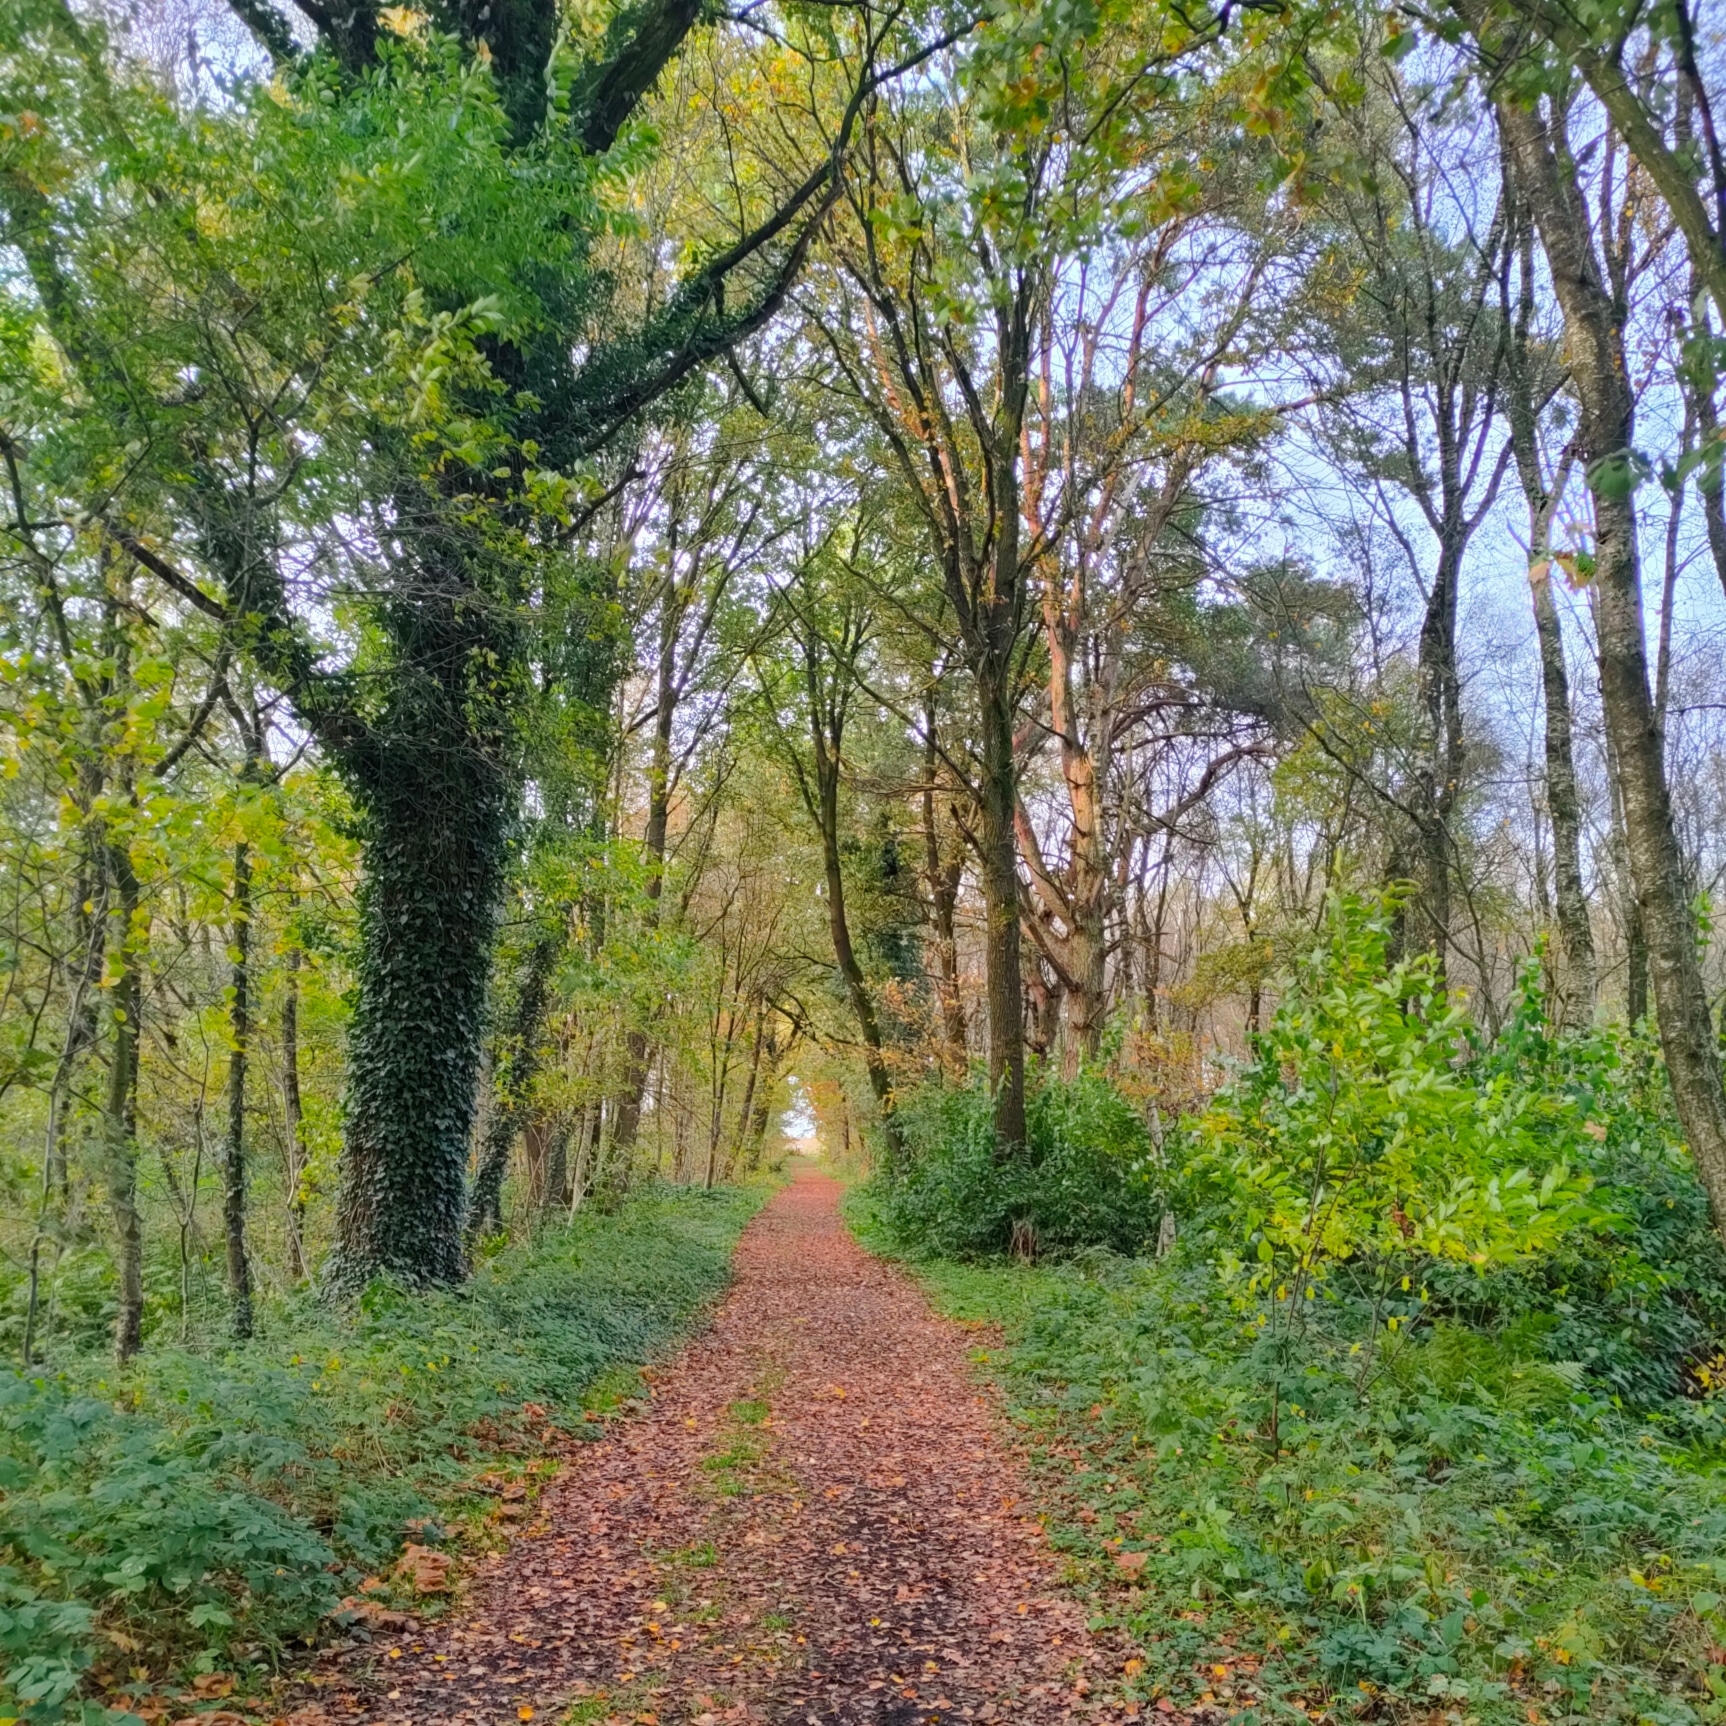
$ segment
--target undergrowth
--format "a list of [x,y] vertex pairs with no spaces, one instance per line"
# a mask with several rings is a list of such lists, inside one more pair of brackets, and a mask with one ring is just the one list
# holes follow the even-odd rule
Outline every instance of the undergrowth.
[[[1094,1221],[1036,1263],[1003,1262],[1000,1220],[1025,1176],[1010,1158],[978,1156],[974,1096],[913,1113],[915,1162],[907,1176],[858,1191],[849,1214],[870,1245],[913,1260],[941,1306],[1005,1331],[993,1363],[1041,1458],[1054,1538],[1093,1597],[1097,1621],[1137,1644],[1125,1676],[1130,1695],[1245,1723],[1320,1717],[1466,1726],[1692,1726],[1726,1716],[1726,1259],[1646,1039],[1609,1028],[1560,1037],[1545,1023],[1533,977],[1501,1035],[1485,1038],[1424,956],[1390,957],[1391,900],[1336,902],[1323,940],[1282,983],[1274,1020],[1203,1112],[1149,1146],[1118,1125],[1065,1165],[1097,1171],[1092,1204],[1064,1197],[1063,1216]],[[1043,1080],[1067,1114],[1117,1122],[1092,1074],[1079,1085]],[[1174,1248],[1155,1257],[1148,1220],[1165,1208],[1180,1224]]]
[[1357,1389],[1357,1358],[1341,1339],[1305,1351],[1273,1454],[1262,1433],[1267,1365],[1215,1272],[1185,1249],[1159,1262],[1098,1256],[1057,1265],[924,1263],[919,1273],[945,1311],[1005,1327],[1007,1344],[990,1357],[1039,1457],[1053,1540],[1093,1595],[1094,1624],[1124,1630],[1138,1649],[1128,1691],[1250,1723],[1298,1719],[1300,1707],[1350,1719],[1516,1723],[1633,1722],[1669,1726],[1722,1718],[1719,1598],[1726,1589],[1726,1489],[1719,1408],[1695,1404],[1637,1418],[1544,1351],[1538,1329],[1488,1335],[1448,1321],[1408,1340],[1364,1398]]
[[291,1649],[327,1635],[343,1598],[391,1564],[409,1538],[428,1544],[486,1537],[503,1485],[567,1433],[588,1431],[583,1405],[616,1401],[618,1371],[663,1349],[727,1280],[732,1244],[761,1199],[760,1191],[654,1189],[632,1197],[615,1216],[587,1215],[496,1253],[462,1289],[410,1296],[376,1285],[347,1316],[305,1296],[268,1305],[253,1344],[208,1352],[153,1346],[123,1373],[95,1352],[55,1363],[58,1370],[0,1379],[0,1713],[35,1722],[127,1720],[126,1704],[213,1672],[267,1672]]

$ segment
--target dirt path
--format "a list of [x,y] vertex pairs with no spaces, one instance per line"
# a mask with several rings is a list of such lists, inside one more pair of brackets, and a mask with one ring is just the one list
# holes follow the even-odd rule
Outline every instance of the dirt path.
[[1022,1495],[1021,1474],[969,1372],[965,1331],[935,1316],[906,1277],[863,1254],[838,1221],[839,1184],[806,1168],[746,1230],[737,1253],[737,1280],[708,1331],[656,1378],[649,1410],[586,1449],[546,1492],[535,1530],[482,1570],[460,1614],[441,1625],[378,1640],[326,1667],[321,1711],[339,1722],[643,1722],[658,1726],[734,1721],[892,1726],[979,1719],[1020,1725],[1120,1718],[1087,1698],[1105,1666],[1075,1607],[1055,1594],[1053,1561]]

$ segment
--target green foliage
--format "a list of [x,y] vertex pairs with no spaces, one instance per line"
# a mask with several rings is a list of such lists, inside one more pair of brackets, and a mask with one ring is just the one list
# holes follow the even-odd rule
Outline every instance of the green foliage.
[[263,1334],[252,1348],[211,1356],[180,1349],[151,1350],[119,1376],[91,1357],[72,1360],[58,1375],[0,1380],[0,1702],[40,1722],[77,1718],[94,1668],[146,1666],[156,1682],[197,1667],[271,1664],[292,1641],[314,1638],[344,1593],[395,1557],[410,1521],[478,1522],[477,1476],[502,1460],[531,1457],[546,1425],[580,1430],[582,1393],[605,1372],[658,1351],[727,1280],[730,1248],[760,1194],[648,1189],[612,1218],[586,1216],[494,1257],[462,1292],[417,1296],[376,1283],[347,1323],[309,1297],[263,1314]]
[[1185,1250],[1162,1262],[1093,1262],[1048,1269],[936,1266],[925,1273],[951,1310],[1009,1326],[1012,1347],[998,1359],[1018,1415],[1041,1443],[1057,1513],[1054,1537],[1096,1588],[1095,1619],[1131,1634],[1146,1660],[1140,1691],[1191,1706],[1226,1667],[1234,1708],[1324,1699],[1345,1717],[1424,1719],[1428,1708],[1454,1706],[1482,1726],[1526,1720],[1531,1700],[1543,1719],[1675,1723],[1713,1717],[1704,1682],[1717,1634],[1720,1556],[1726,1536],[1719,1406],[1688,1420],[1631,1418],[1546,1353],[1537,1325],[1487,1332],[1447,1321],[1404,1348],[1362,1396],[1357,1371],[1360,1316],[1332,1311],[1302,1336],[1278,1447],[1265,1444],[1267,1360],[1218,1271]]
[[1004,1159],[997,1153],[991,1095],[981,1084],[955,1090],[928,1085],[903,1101],[900,1111],[911,1160],[896,1181],[878,1177],[867,1196],[867,1212],[889,1245],[911,1256],[969,1258],[1029,1247],[1059,1251],[1100,1245],[1130,1252],[1154,1238],[1164,1205],[1157,1161],[1142,1119],[1101,1073],[1087,1072],[1070,1081],[1044,1073],[1034,1080],[1027,1104],[1027,1143],[1022,1156]]
[[1726,1256],[1711,1222],[1707,1200],[1675,1119],[1668,1085],[1646,1033],[1597,1028],[1581,1036],[1555,1037],[1542,1015],[1537,978],[1531,971],[1503,1033],[1482,1062],[1524,1086],[1571,1098],[1589,1123],[1578,1157],[1579,1168],[1594,1180],[1592,1198],[1606,1217],[1601,1226],[1567,1236],[1551,1251],[1486,1280],[1439,1267],[1430,1280],[1434,1305],[1483,1326],[1531,1320],[1542,1328],[1544,1350],[1552,1359],[1579,1362],[1604,1389],[1634,1408],[1651,1409],[1701,1387],[1696,1372],[1726,1346]]
[[1338,1264],[1365,1257],[1398,1279],[1448,1260],[1483,1268],[1527,1260],[1601,1215],[1588,1199],[1590,1180],[1572,1169],[1585,1141],[1583,1112],[1573,1096],[1532,1085],[1507,1066],[1470,1062],[1472,1029],[1459,1002],[1444,996],[1429,952],[1388,963],[1390,903],[1340,897],[1330,907],[1327,936],[1293,975],[1252,1062],[1235,1075],[1196,1124],[1189,1178],[1226,1196],[1229,1232],[1252,1256],[1251,1290],[1277,1286],[1284,1300],[1324,1280]]
[[927,1263],[923,1272],[950,1309],[1006,1326],[1011,1346],[998,1360],[1017,1412],[1043,1445],[1059,1543],[1094,1590],[1097,1623],[1127,1632],[1142,1649],[1141,1695],[1201,1705],[1208,1690],[1253,1720],[1323,1704],[1343,1718],[1598,1721],[1669,1725],[1721,1718],[1726,1508],[1726,1410],[1712,1365],[1726,1330],[1726,1266],[1649,1050],[1618,1033],[1559,1038],[1544,1023],[1534,976],[1492,1047],[1435,988],[1425,959],[1388,962],[1384,907],[1343,900],[1333,908],[1327,939],[1298,969],[1254,1055],[1175,1145],[1170,1183],[1184,1226],[1177,1251],[1157,1261],[1089,1255],[1051,1268]]

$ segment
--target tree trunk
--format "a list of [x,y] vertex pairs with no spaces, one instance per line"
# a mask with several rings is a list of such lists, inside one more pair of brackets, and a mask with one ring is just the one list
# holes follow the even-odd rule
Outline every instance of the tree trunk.
[[1447,521],[1419,638],[1417,680],[1426,729],[1427,757],[1417,772],[1417,832],[1421,877],[1415,936],[1417,943],[1433,951],[1441,980],[1446,970],[1451,924],[1451,825],[1466,757],[1456,646],[1456,627],[1463,543],[1467,537],[1460,524]]
[[942,1037],[940,1055],[943,1072],[950,1080],[963,1080],[967,1065],[967,1023],[959,980],[956,913],[964,859],[962,844],[943,847],[936,811],[936,773],[938,762],[935,737],[935,714],[932,702],[926,710],[925,781],[921,797],[926,879],[938,966],[936,987],[941,1014]]
[[[1721,430],[1715,393],[1716,379],[1711,368],[1692,390],[1701,448],[1715,451],[1715,459],[1704,463],[1698,475],[1698,489],[1702,504],[1710,553],[1722,589],[1726,592],[1726,473],[1721,458],[1720,436]],[[1713,341],[1712,321],[1704,307],[1698,322],[1697,335],[1705,345]],[[1692,299],[1701,307],[1701,289],[1693,274],[1692,281]]]
[[510,1023],[493,1060],[494,1085],[485,1122],[479,1163],[468,1204],[467,1232],[471,1240],[502,1228],[501,1194],[527,1095],[538,1068],[539,1033],[548,1005],[552,972],[563,946],[559,934],[544,934],[537,940],[524,965]]
[[125,840],[110,838],[106,851],[108,871],[113,887],[115,981],[109,993],[112,1040],[104,1112],[104,1134],[110,1207],[116,1234],[117,1306],[114,1336],[116,1357],[124,1364],[141,1345],[143,1305],[141,1220],[137,1203],[136,1090],[140,1038],[141,992],[134,926],[140,903],[140,887]]
[[998,674],[978,674],[983,753],[980,793],[980,872],[984,896],[986,993],[989,1023],[989,1080],[995,1099],[995,1126],[999,1155],[1017,1156],[1025,1143],[1026,1127],[1023,988],[1020,947],[1021,911],[1015,822],[1017,794],[1011,702],[1005,679],[1011,674],[1004,655]]
[[[1572,712],[1561,621],[1552,586],[1551,527],[1571,469],[1572,455],[1567,451],[1549,481],[1540,449],[1535,358],[1530,336],[1536,304],[1535,233],[1517,192],[1514,158],[1506,158],[1506,177],[1511,200],[1514,250],[1519,268],[1519,299],[1513,309],[1506,284],[1504,312],[1511,334],[1507,350],[1505,399],[1512,452],[1525,500],[1529,526],[1529,576],[1542,678],[1546,801],[1552,827],[1556,923],[1562,952],[1553,1017],[1562,1028],[1581,1029],[1591,1020],[1596,990],[1596,959],[1581,865],[1581,819],[1574,752]],[[1540,887],[1544,914],[1544,871]]]
[[230,1050],[227,1080],[227,1123],[223,1167],[223,1212],[226,1264],[235,1337],[249,1339],[253,1329],[253,1300],[246,1240],[245,1100],[250,1033],[249,968],[252,904],[250,846],[242,839],[234,847],[231,952]]
[[1556,1016],[1559,1025],[1580,1030],[1592,1016],[1596,988],[1594,947],[1581,866],[1581,814],[1575,767],[1571,709],[1561,624],[1552,590],[1550,564],[1543,547],[1541,559],[1531,566],[1530,581],[1540,658],[1545,714],[1544,739],[1547,803],[1552,825],[1556,917],[1563,954],[1562,977]]
[[1619,313],[1595,259],[1587,211],[1562,132],[1555,139],[1536,112],[1501,101],[1499,110],[1543,243],[1566,328],[1571,372],[1580,408],[1578,443],[1585,458],[1596,521],[1594,580],[1603,708],[1617,763],[1628,854],[1646,943],[1662,1048],[1677,1112],[1709,1198],[1716,1228],[1726,1233],[1726,1090],[1697,951],[1697,932],[1689,904],[1649,682],[1630,467],[1634,412]]
[[863,1039],[863,1059],[886,1143],[889,1159],[895,1169],[903,1166],[907,1150],[895,1111],[893,1089],[883,1050],[883,1040],[871,990],[855,952],[848,924],[838,833],[837,785],[838,765],[836,758],[825,772],[818,762],[825,895],[831,943]]
[[[656,713],[649,768],[648,809],[643,841],[648,871],[645,886],[648,902],[646,921],[650,930],[658,925],[663,892],[665,859],[668,839],[672,732],[677,706],[677,617],[668,598],[661,632]],[[636,1026],[626,1032],[624,1077],[613,1133],[614,1148],[626,1154],[633,1146],[638,1134],[650,1065],[651,1039],[645,1027]]]
[[298,1023],[300,951],[297,944],[290,944],[286,958],[287,981],[283,1000],[281,1026],[285,1136],[285,1171],[287,1191],[287,1223],[291,1271],[297,1281],[307,1282],[311,1275],[305,1242],[305,1200],[304,1185],[307,1163],[299,1069]]
[[413,772],[367,802],[366,876],[360,891],[359,997],[349,1038],[350,1094],[337,1243],[331,1269],[336,1285],[353,1290],[380,1273],[417,1286],[458,1283],[465,1274],[463,1227],[467,1212],[467,1175],[482,1044],[484,1005],[504,859],[508,805],[503,782],[470,746],[442,764],[456,783],[425,783]]

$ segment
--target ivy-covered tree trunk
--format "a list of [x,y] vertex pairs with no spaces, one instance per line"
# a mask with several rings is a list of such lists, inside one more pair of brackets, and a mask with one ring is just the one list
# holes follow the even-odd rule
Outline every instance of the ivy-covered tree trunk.
[[505,855],[508,809],[502,774],[469,757],[460,796],[442,776],[414,774],[370,803],[360,902],[359,992],[349,1043],[349,1100],[333,1281],[351,1288],[382,1272],[415,1286],[456,1283],[465,1275],[464,1228],[468,1208],[467,1173],[483,1033],[484,1005]]
[[234,846],[231,947],[230,1053],[227,1081],[228,1120],[223,1163],[224,1191],[224,1238],[234,1334],[243,1341],[253,1332],[253,1302],[246,1232],[245,1099],[251,1023],[249,962],[252,908],[252,882],[249,846],[243,839]]
[[286,955],[286,981],[281,1011],[281,1052],[283,1075],[284,1141],[288,1242],[292,1273],[299,1282],[309,1281],[312,1272],[305,1248],[305,1176],[307,1157],[299,1067],[299,992],[300,948],[291,944]]
[[480,1237],[502,1227],[502,1188],[512,1150],[520,1128],[527,1096],[538,1066],[538,1040],[549,999],[552,972],[563,945],[560,933],[544,933],[527,955],[508,1022],[494,1049],[493,1070],[496,1075],[479,1163],[469,1203],[467,1228],[470,1239]]
[[114,979],[109,995],[112,1034],[103,1122],[109,1204],[116,1235],[117,1303],[114,1334],[115,1354],[123,1365],[141,1346],[143,1313],[142,1230],[137,1197],[136,1095],[142,995],[133,927],[140,905],[140,885],[125,839],[113,839],[107,847],[107,866],[113,889],[114,938]]

